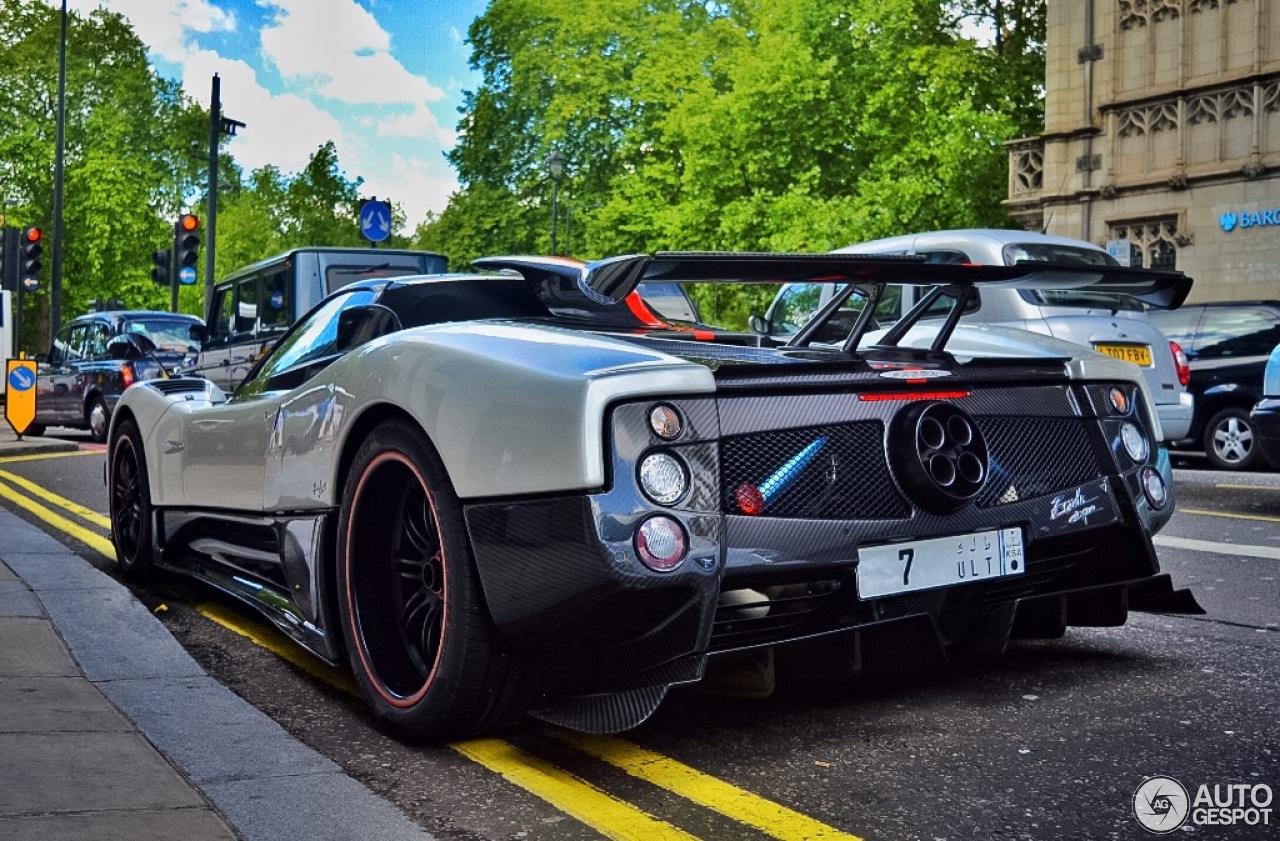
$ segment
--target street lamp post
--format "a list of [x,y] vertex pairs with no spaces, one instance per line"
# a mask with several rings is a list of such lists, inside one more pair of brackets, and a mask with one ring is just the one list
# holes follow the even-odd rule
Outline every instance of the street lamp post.
[[558,191],[559,184],[564,174],[566,161],[564,156],[557,150],[553,149],[544,160],[544,165],[552,183],[551,231],[550,236],[551,252],[553,256],[558,253],[557,246]]

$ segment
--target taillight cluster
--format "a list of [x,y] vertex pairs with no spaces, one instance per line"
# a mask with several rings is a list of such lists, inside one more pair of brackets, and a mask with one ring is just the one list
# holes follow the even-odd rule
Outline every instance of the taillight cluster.
[[1178,343],[1174,341],[1170,341],[1170,347],[1174,362],[1178,379],[1181,385],[1185,387],[1189,384],[1191,372],[1187,356]]
[[124,363],[121,367],[122,385],[126,388],[130,387],[136,380],[135,372],[131,363]]

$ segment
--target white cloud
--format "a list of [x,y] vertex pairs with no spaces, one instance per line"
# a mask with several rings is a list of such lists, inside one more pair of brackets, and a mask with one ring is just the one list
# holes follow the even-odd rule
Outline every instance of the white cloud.
[[296,172],[304,168],[315,150],[332,139],[340,152],[348,143],[341,121],[304,98],[291,94],[275,95],[260,84],[253,68],[243,62],[225,59],[210,51],[196,51],[188,54],[183,73],[183,88],[205,107],[209,106],[210,80],[215,72],[219,74],[224,115],[247,124],[226,147],[246,171],[272,164],[285,172]]
[[261,38],[264,55],[287,81],[301,84],[323,97],[354,104],[416,104],[441,100],[445,95],[444,91],[421,76],[412,74],[392,55],[390,35],[378,23],[371,13],[352,0],[258,0],[260,6],[275,13],[274,19],[262,29]]
[[376,132],[378,137],[386,138],[407,137],[425,138],[432,137],[444,147],[450,147],[457,141],[457,132],[442,125],[431,110],[423,105],[419,105],[411,111],[391,116],[377,121]]
[[235,32],[236,28],[235,16],[206,0],[173,0],[169,3],[149,0],[73,0],[68,7],[79,14],[86,14],[95,9],[104,6],[128,19],[139,38],[153,53],[170,62],[182,63],[191,48],[187,33]]
[[452,173],[443,165],[433,167],[423,160],[409,159],[393,152],[390,157],[390,173],[368,175],[360,191],[366,195],[389,196],[404,208],[408,222],[408,230],[404,233],[410,233],[426,216],[428,212],[441,212],[445,207],[450,195],[458,189],[458,184]]

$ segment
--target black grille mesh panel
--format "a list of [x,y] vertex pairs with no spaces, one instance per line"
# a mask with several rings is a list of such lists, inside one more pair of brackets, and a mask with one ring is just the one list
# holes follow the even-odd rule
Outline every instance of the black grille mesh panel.
[[722,509],[733,514],[740,511],[735,495],[742,484],[760,488],[768,478],[820,438],[825,437],[827,441],[803,469],[799,470],[790,485],[769,500],[764,511],[764,516],[829,519],[894,519],[909,516],[910,508],[893,483],[884,457],[883,426],[878,420],[808,428],[766,432],[728,438],[721,442]]
[[[824,519],[896,519],[911,516],[911,506],[895,485],[884,458],[884,426],[878,421],[860,421],[843,424],[757,433],[726,438],[721,442],[722,508],[728,513],[741,513],[736,494],[744,484],[761,490],[767,480],[821,437],[826,443],[786,486],[767,501],[763,516]],[[1083,419],[1013,416],[977,416],[975,420],[985,438],[991,457],[990,479],[974,501],[977,506],[984,507],[1059,492],[1093,479],[1100,473]]]
[[1088,437],[1081,420],[1065,418],[982,416],[975,419],[987,442],[991,459],[990,478],[974,502],[980,507],[997,505],[1007,493],[1009,501],[1029,498],[1059,491],[1094,478],[1099,472]]

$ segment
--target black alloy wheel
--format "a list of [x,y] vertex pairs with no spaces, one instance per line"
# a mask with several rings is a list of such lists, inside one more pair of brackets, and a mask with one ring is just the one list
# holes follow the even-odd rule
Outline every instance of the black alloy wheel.
[[512,721],[523,709],[513,690],[516,660],[497,636],[485,605],[458,502],[444,469],[419,428],[406,421],[388,421],[374,430],[358,450],[343,490],[337,549],[337,594],[344,639],[349,660],[362,694],[379,724],[395,736],[416,741],[465,736]]
[[1207,424],[1204,435],[1204,448],[1209,461],[1216,468],[1222,470],[1249,470],[1262,465],[1263,455],[1256,439],[1256,431],[1247,410],[1239,407],[1229,407],[1216,413]]
[[117,552],[117,564],[124,573],[135,578],[144,577],[151,569],[153,560],[151,509],[149,482],[139,431],[132,420],[124,420],[119,426],[109,449],[111,538]]

